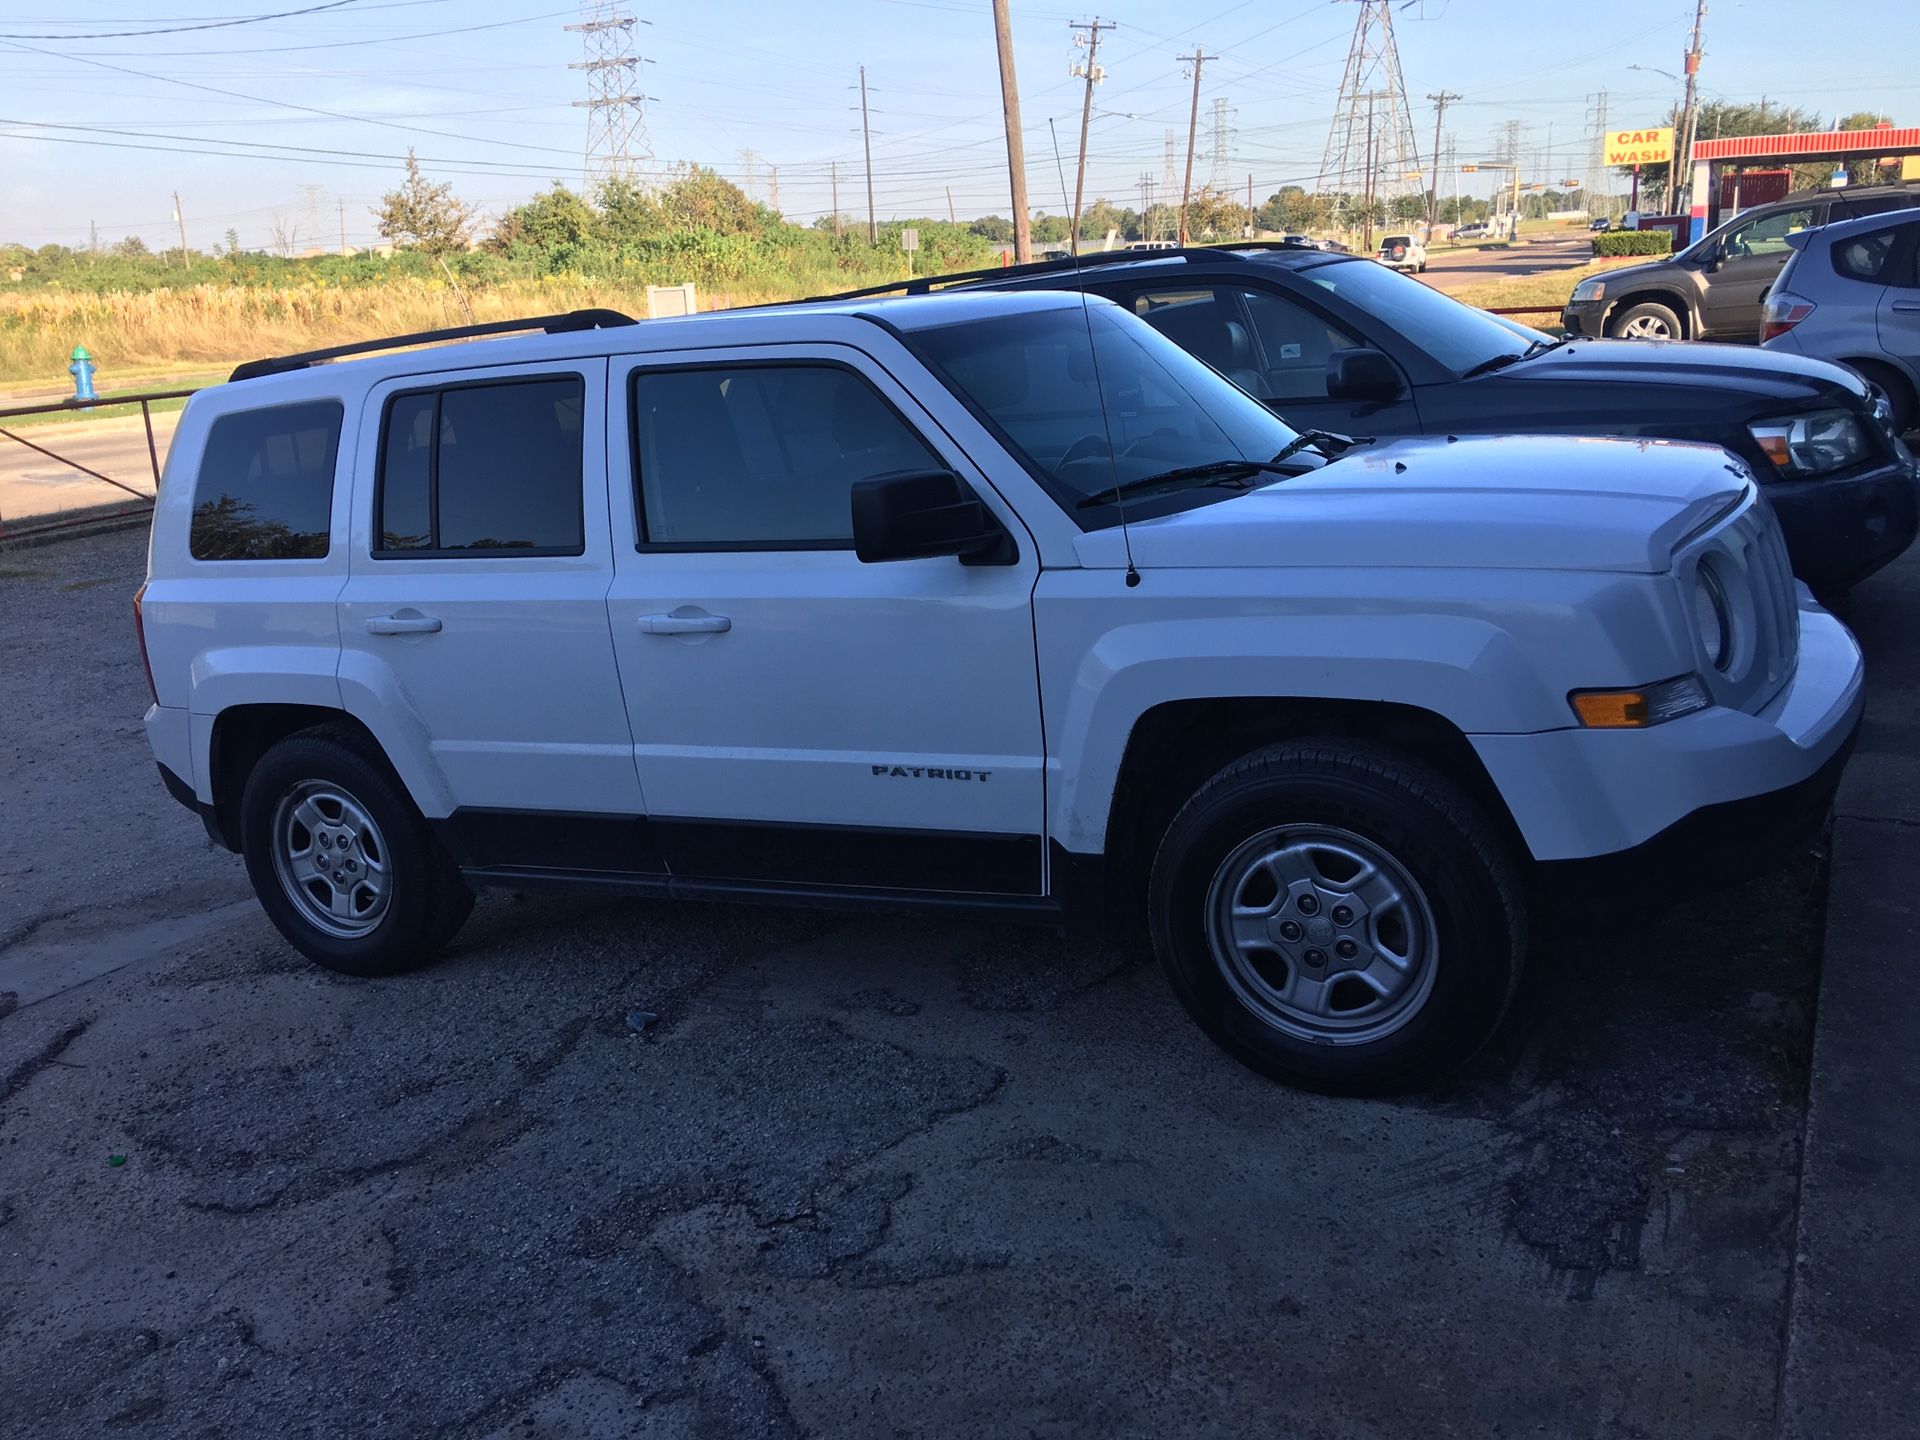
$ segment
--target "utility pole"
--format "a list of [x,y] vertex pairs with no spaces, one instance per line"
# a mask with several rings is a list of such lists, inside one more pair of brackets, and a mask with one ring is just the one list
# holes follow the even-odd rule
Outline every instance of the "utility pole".
[[98,253],[98,235],[96,222],[90,220],[89,227],[89,251]]
[[1027,199],[1024,150],[1016,74],[1010,29],[1009,0],[993,0],[993,6],[1003,102],[1003,113],[1010,184],[1015,262],[1024,264],[1031,260],[1031,238],[1029,209]]
[[1253,202],[1253,177],[1250,172],[1247,177],[1247,199],[1246,203],[1248,219],[1246,239],[1253,239],[1256,231]]
[[1076,184],[1070,224],[1070,248],[1075,255],[1079,254],[1080,222],[1084,193],[1084,181],[1090,124],[1093,88],[1104,75],[1097,61],[1097,51],[1102,31],[1117,28],[1113,22],[1101,22],[1097,16],[1090,22],[1073,22],[1070,27],[1075,31],[1075,46],[1087,49],[1087,60],[1070,68],[1070,74],[1084,76],[1085,81]]
[[776,215],[780,213],[779,184],[778,179],[778,165],[770,166],[770,208]]
[[1188,215],[1191,192],[1191,184],[1197,134],[1198,107],[1203,66],[1206,61],[1220,57],[1205,54],[1201,47],[1197,46],[1189,62],[1192,67],[1193,81],[1188,144],[1179,216],[1178,243],[1184,247],[1188,240]]
[[950,184],[944,188],[945,190],[949,213],[950,224],[957,224],[954,204]]
[[865,157],[866,183],[869,214],[869,246],[877,246],[877,226],[874,203],[868,104],[865,66],[859,66],[863,142]]
[[1445,109],[1449,103],[1463,98],[1460,94],[1443,91],[1429,94],[1425,97],[1434,104],[1436,112],[1433,153],[1433,174],[1430,188],[1427,219],[1429,238],[1438,218],[1438,184],[1442,123]]
[[[1691,210],[1693,202],[1691,193],[1692,173],[1691,154],[1697,122],[1697,78],[1702,56],[1702,30],[1707,7],[1706,0],[1696,0],[1696,8],[1689,49],[1685,57],[1684,71],[1686,80],[1683,116],[1673,153],[1675,166],[1684,168],[1684,176],[1676,174],[1675,185],[1684,177],[1687,207]],[[1679,192],[1670,184],[1670,197]]]
[[834,234],[836,239],[841,238],[842,231],[841,214],[838,202],[838,184],[837,161],[830,163],[830,181],[832,189],[832,199]]
[[344,225],[344,200],[337,198],[337,206],[340,243],[340,253],[343,257],[348,253]]
[[183,270],[187,267],[188,259],[183,216],[179,194],[176,189],[172,194],[173,206],[173,217],[178,227],[181,261]]

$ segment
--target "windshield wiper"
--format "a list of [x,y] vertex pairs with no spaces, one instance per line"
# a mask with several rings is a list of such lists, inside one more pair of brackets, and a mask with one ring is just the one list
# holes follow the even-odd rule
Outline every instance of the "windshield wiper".
[[1279,451],[1272,459],[1274,463],[1282,461],[1310,446],[1318,450],[1329,459],[1333,459],[1353,448],[1374,443],[1373,437],[1352,437],[1321,430],[1307,430],[1302,432]]
[[1119,484],[1088,495],[1077,502],[1076,509],[1083,509],[1112,502],[1144,491],[1191,481],[1251,489],[1251,482],[1244,477],[1250,472],[1270,472],[1286,476],[1292,475],[1298,467],[1283,465],[1277,457],[1271,461],[1244,459],[1221,460],[1172,469]]
[[1503,368],[1522,360],[1544,353],[1566,343],[1566,339],[1552,340],[1543,337],[1530,342],[1524,350],[1517,354],[1505,354],[1493,356],[1476,364],[1463,372],[1462,378],[1469,378]]

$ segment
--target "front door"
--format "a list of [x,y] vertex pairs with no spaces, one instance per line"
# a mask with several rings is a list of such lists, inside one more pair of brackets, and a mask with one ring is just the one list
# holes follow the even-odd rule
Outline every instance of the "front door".
[[[723,881],[1008,895],[1040,893],[1045,783],[1031,599],[1038,571],[1033,544],[1012,514],[890,375],[862,352],[834,346],[767,346],[614,360],[610,482],[616,572],[608,606],[652,834],[674,875]],[[850,487],[857,480],[895,470],[955,469],[1014,533],[1019,557],[1010,565],[966,565],[950,556],[864,565],[851,548]]]
[[[402,729],[384,741],[395,756],[425,755],[428,775],[407,777],[431,816],[462,812],[456,826],[486,841],[474,863],[559,864],[547,841],[580,833],[558,818],[587,812],[633,818],[644,810],[631,761],[631,738],[607,626],[606,595],[612,573],[605,481],[605,359],[502,367],[386,382],[371,392],[360,430],[350,575],[340,600],[341,683],[351,709]],[[575,855],[568,868],[598,868],[589,856]]]
[[1810,207],[1771,212],[1732,229],[1721,241],[1718,268],[1705,274],[1701,303],[1703,331],[1702,339],[1753,343],[1759,340],[1763,304],[1768,291],[1793,252],[1785,236],[1820,224],[1823,208]]

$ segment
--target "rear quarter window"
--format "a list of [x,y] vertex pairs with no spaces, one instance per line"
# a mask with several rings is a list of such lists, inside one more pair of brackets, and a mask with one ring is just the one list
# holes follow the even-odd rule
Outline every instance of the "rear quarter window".
[[190,532],[190,555],[197,560],[256,560],[324,558],[329,551],[333,482],[344,409],[341,402],[330,400],[233,412],[220,416],[211,426],[196,477]]
[[1896,229],[1888,228],[1834,242],[1831,249],[1832,261],[1837,273],[1843,277],[1867,282],[1882,282],[1898,233]]

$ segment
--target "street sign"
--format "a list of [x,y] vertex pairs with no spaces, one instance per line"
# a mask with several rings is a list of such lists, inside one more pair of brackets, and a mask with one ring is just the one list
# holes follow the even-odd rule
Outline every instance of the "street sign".
[[919,236],[917,228],[911,227],[904,227],[900,235],[901,250],[909,252],[917,251],[919,247]]
[[1674,131],[1672,127],[1608,132],[1605,140],[1605,163],[1609,166],[1623,166],[1668,163],[1672,158]]

